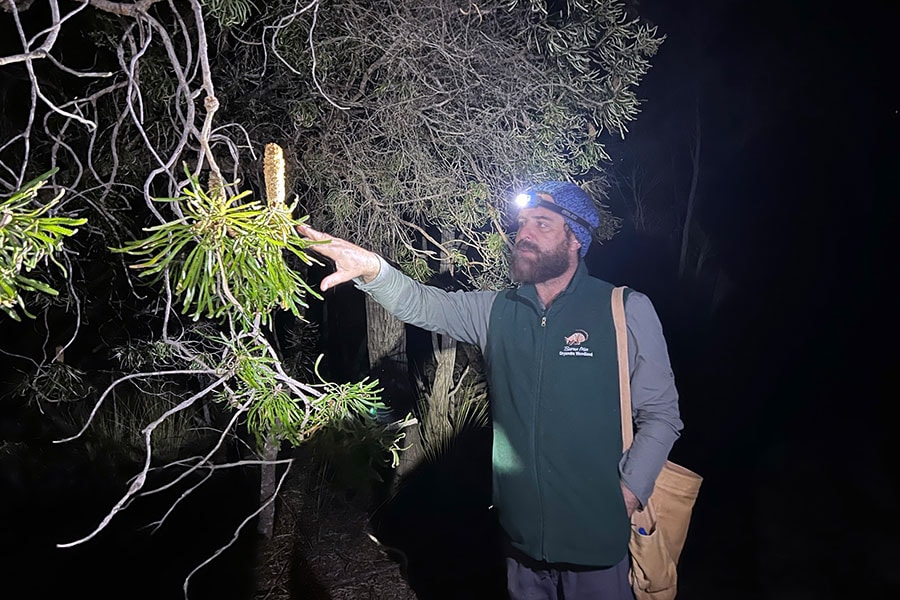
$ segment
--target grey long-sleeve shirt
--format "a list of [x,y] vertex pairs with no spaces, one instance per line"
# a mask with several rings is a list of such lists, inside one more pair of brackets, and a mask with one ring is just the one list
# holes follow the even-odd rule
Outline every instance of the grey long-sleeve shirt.
[[[683,426],[679,413],[677,391],[661,324],[649,298],[633,290],[627,297],[625,307],[634,427],[634,439],[631,448],[623,454],[619,467],[622,481],[644,506],[651,495],[655,480]],[[491,307],[498,292],[447,292],[438,288],[421,284],[404,275],[381,259],[380,274],[368,284],[356,279],[357,287],[371,296],[388,311],[404,322],[449,336],[485,349]]]

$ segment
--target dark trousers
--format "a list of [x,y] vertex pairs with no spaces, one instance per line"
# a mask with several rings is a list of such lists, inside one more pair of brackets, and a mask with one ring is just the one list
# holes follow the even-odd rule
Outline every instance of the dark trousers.
[[601,569],[580,569],[570,570],[558,565],[540,564],[524,560],[520,562],[516,557],[507,557],[507,584],[510,600],[635,600],[629,581],[629,557],[626,553],[625,558],[615,566]]

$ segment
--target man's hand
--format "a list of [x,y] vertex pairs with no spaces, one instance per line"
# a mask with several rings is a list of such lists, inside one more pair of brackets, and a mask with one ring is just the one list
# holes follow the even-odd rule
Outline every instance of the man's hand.
[[323,291],[342,283],[360,276],[367,283],[371,282],[380,272],[380,262],[376,254],[339,238],[330,236],[305,225],[300,225],[296,228],[299,234],[312,241],[319,242],[328,242],[313,244],[309,249],[334,261],[336,271],[322,280],[320,287]]
[[628,489],[624,483],[620,479],[620,484],[626,508],[627,516],[630,518],[635,511],[640,507],[640,500]]

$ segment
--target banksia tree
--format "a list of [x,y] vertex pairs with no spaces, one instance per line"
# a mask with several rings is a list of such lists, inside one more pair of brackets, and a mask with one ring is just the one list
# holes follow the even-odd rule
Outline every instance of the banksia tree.
[[[277,431],[272,428],[284,425],[279,417],[269,417],[254,425],[254,429],[258,432],[258,450],[267,464],[261,466],[260,501],[275,494],[276,486],[276,461],[279,448]],[[263,168],[268,210],[276,210],[283,209],[285,202],[285,171],[282,147],[273,143],[268,143],[265,147]],[[274,504],[270,503],[261,511],[257,524],[257,531],[266,539],[271,538],[274,532],[275,510]],[[287,414],[289,421],[302,422],[302,414]],[[295,407],[287,394],[285,405],[281,408],[289,410]],[[268,384],[274,388],[279,386],[274,379]],[[263,411],[256,411],[250,414],[251,420],[254,415],[260,415]]]
[[[190,184],[180,197],[158,200],[178,203],[184,217],[146,229],[152,235],[113,250],[142,258],[131,266],[145,276],[168,277],[175,282],[174,294],[181,302],[183,312],[195,319],[217,319],[235,334],[215,337],[227,350],[225,363],[235,377],[230,393],[222,396],[233,405],[247,405],[248,423],[260,448],[283,441],[298,444],[335,418],[343,419],[351,408],[367,413],[380,407],[372,385],[335,387],[323,380],[310,384],[293,381],[280,366],[280,357],[268,341],[268,328],[275,310],[287,310],[302,320],[306,294],[318,295],[286,261],[287,252],[309,265],[313,259],[304,251],[311,243],[297,234],[295,228],[307,219],[292,216],[296,203],[285,205],[285,179],[283,153],[278,144],[266,144],[263,167],[266,193],[266,204],[250,199],[250,190],[231,195],[202,189],[196,176],[186,172]],[[335,402],[335,397],[347,398],[347,402]]]
[[[169,340],[195,367],[189,370],[168,370],[168,374],[191,374],[215,379],[205,389],[182,402],[165,418],[207,398],[218,400],[236,412],[231,422],[242,416],[262,458],[264,473],[261,483],[261,516],[257,527],[266,537],[271,536],[274,511],[272,501],[277,491],[274,468],[282,442],[298,446],[323,429],[380,428],[373,417],[384,407],[379,398],[378,381],[339,384],[329,382],[315,369],[316,382],[299,382],[284,370],[279,353],[270,341],[273,312],[286,309],[302,320],[305,294],[316,294],[286,261],[288,252],[307,264],[313,262],[304,250],[312,243],[299,236],[294,229],[306,219],[292,216],[296,203],[285,205],[284,162],[280,146],[268,144],[264,162],[266,204],[251,199],[250,190],[229,195],[216,177],[211,177],[211,189],[203,189],[197,176],[187,171],[188,184],[180,197],[156,199],[161,203],[174,203],[182,217],[145,229],[151,235],[112,250],[140,258],[132,267],[158,284],[161,280],[176,282],[173,292],[183,312],[195,320],[208,319],[219,333],[206,333],[204,351],[184,353],[184,345],[177,340]],[[388,450],[396,457],[400,438],[395,429],[381,436]],[[142,475],[135,483],[110,516],[142,488],[145,479]],[[161,420],[146,428],[147,451],[145,469],[150,469],[151,433]],[[116,382],[99,398],[101,403]]]
[[[395,2],[359,0],[321,5],[314,56],[302,43],[280,51],[295,70],[316,76],[324,95],[297,102],[297,111],[316,115],[312,120],[297,119],[298,166],[310,188],[309,201],[319,223],[337,235],[364,242],[398,263],[410,275],[426,281],[444,265],[463,287],[493,290],[507,285],[505,236],[511,199],[522,187],[542,179],[574,180],[588,189],[598,201],[605,197],[606,136],[624,136],[639,112],[637,89],[663,39],[651,25],[645,23],[620,0],[595,0],[551,3],[559,11],[550,15],[546,0],[490,0],[474,3],[452,0]],[[602,238],[612,237],[616,221],[604,206]],[[303,30],[306,20],[294,26]]]

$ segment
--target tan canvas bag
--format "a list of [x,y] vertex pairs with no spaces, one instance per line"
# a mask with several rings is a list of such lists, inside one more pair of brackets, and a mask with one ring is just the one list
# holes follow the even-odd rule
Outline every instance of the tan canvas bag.
[[[670,461],[666,461],[655,483],[654,490],[646,506],[632,515],[629,549],[631,556],[630,580],[637,600],[670,600],[675,598],[677,591],[677,564],[685,541],[692,512],[702,480],[699,475]],[[624,287],[615,287],[612,297],[612,308],[616,331],[618,356],[623,446],[623,452],[631,446],[633,438],[630,380],[627,345],[627,333],[624,308]]]

